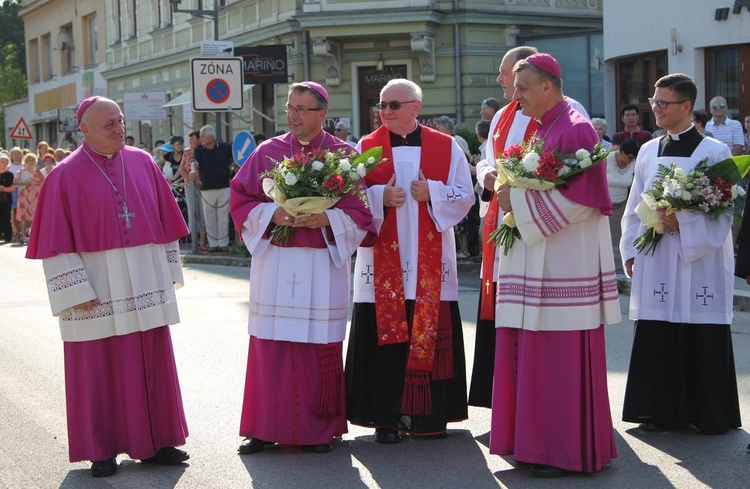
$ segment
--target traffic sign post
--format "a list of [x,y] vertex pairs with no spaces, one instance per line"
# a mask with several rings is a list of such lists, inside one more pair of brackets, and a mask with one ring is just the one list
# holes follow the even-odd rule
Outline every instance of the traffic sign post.
[[234,138],[232,148],[233,157],[238,166],[242,166],[247,160],[256,147],[254,136],[249,132],[244,130],[238,132]]
[[22,116],[14,127],[10,134],[10,139],[16,139],[31,140],[32,138],[31,132],[29,127]]
[[192,58],[191,63],[193,110],[198,111],[220,111],[243,110],[244,104],[242,58]]

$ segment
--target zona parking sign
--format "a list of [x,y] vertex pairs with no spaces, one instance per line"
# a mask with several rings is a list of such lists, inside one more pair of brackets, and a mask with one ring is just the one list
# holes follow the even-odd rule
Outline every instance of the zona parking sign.
[[243,75],[242,58],[191,58],[191,65],[193,106],[193,111],[221,111],[240,110],[244,108],[243,85]]

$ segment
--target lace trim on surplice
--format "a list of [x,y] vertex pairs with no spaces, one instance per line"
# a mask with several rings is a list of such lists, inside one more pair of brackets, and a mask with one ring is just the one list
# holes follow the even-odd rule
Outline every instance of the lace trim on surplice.
[[176,302],[176,295],[173,289],[166,289],[140,294],[136,296],[103,302],[88,311],[74,309],[70,309],[61,316],[61,321],[80,321],[100,318],[137,311],[145,310],[152,307],[156,307]]
[[83,267],[79,267],[54,276],[47,280],[47,287],[50,294],[56,293],[68,288],[87,282],[88,278],[86,273]]

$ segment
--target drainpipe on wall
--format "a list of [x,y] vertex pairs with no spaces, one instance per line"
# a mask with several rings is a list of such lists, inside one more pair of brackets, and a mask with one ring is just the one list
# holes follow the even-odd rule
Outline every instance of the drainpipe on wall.
[[309,48],[309,31],[306,29],[302,29],[302,45],[301,45],[303,60],[303,76],[299,81],[310,80],[310,71]]
[[456,100],[456,114],[457,122],[462,122],[463,107],[461,62],[460,60],[461,56],[459,29],[459,25],[457,17],[457,13],[459,5],[459,0],[453,0],[453,9],[455,18],[454,25],[454,46],[455,78]]

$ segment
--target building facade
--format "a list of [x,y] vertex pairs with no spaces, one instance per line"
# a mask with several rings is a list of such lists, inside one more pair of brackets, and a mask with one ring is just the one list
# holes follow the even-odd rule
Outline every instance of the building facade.
[[[750,0],[717,0],[710,2],[691,2],[688,9],[686,3],[679,0],[666,0],[659,2],[644,0],[632,0],[627,2],[606,2],[604,6],[604,51],[606,55],[605,80],[606,116],[612,133],[622,127],[618,110],[624,105],[631,103],[638,105],[642,116],[641,125],[650,130],[656,130],[647,98],[653,96],[655,80],[669,73],[684,73],[696,80],[699,90],[695,109],[707,109],[712,97],[719,95],[727,99],[730,118],[739,119],[750,113]],[[633,12],[647,12],[646,15],[633,16]],[[612,121],[619,122],[616,130]]]
[[[516,45],[533,44],[561,59],[566,93],[582,102],[592,115],[604,115],[604,84],[602,22],[603,0],[386,0],[379,2],[355,0],[218,0],[218,22],[213,21],[214,0],[117,0],[91,1],[39,0],[24,3],[23,13],[29,45],[29,101],[37,134],[50,139],[56,110],[72,107],[87,93],[105,94],[121,103],[134,93],[157,92],[165,94],[164,117],[127,121],[128,133],[149,146],[155,141],[208,124],[217,126],[216,113],[192,111],[190,59],[201,55],[201,43],[216,39],[233,43],[233,47],[284,46],[286,50],[287,83],[246,85],[244,110],[221,116],[217,129],[228,140],[237,129],[272,134],[286,129],[284,105],[288,83],[312,78],[330,89],[329,128],[341,120],[348,123],[355,137],[371,132],[379,124],[375,107],[381,87],[392,77],[406,77],[419,83],[424,92],[422,121],[430,125],[434,117],[448,115],[474,129],[483,98],[492,97],[502,100],[502,91],[496,81],[498,67],[505,52]],[[89,76],[84,46],[93,34],[86,34],[84,20],[95,13],[98,29],[97,69]],[[72,59],[67,59],[56,36],[70,27],[72,31]],[[172,11],[173,7],[207,13],[206,17]]]
[[[38,141],[45,140],[54,147],[77,143],[76,132],[75,109],[79,101],[90,95],[102,95],[106,93],[106,83],[101,75],[105,59],[105,41],[103,23],[105,16],[102,2],[95,0],[32,0],[24,2],[19,13],[24,21],[27,57],[28,100],[25,106],[13,104],[13,112],[22,112],[33,136],[31,141],[8,140],[16,144],[28,144],[34,148]],[[16,117],[6,119],[8,134],[16,122]]]
[[[349,121],[352,133],[358,136],[374,130],[378,123],[375,108],[380,89],[392,77],[407,77],[419,83],[424,91],[423,121],[429,123],[432,117],[447,114],[472,126],[478,119],[482,99],[492,96],[503,98],[495,79],[502,56],[510,47],[538,39],[554,47],[556,38],[597,31],[599,45],[589,49],[601,51],[601,0],[472,0],[468,1],[392,0],[377,2],[350,0],[219,0],[218,39],[232,42],[235,48],[268,45],[284,45],[287,53],[288,82],[312,79],[325,84],[330,94],[329,127],[340,120]],[[216,38],[213,20],[171,11],[169,1],[106,0],[107,9],[114,13],[107,18],[107,67],[104,73],[109,95],[119,101],[126,92],[142,90],[165,90],[168,99],[180,102],[168,108],[168,119],[129,124],[137,140],[145,122],[151,124],[152,135],[163,137],[187,131],[186,118],[195,129],[206,123],[216,124],[214,112],[191,113],[184,95],[191,90],[189,58],[200,55],[200,43]],[[286,127],[283,109],[288,84],[257,84],[247,91],[245,109],[220,124],[223,134],[241,129],[271,134]],[[566,85],[566,91],[583,102],[591,99],[592,86],[588,71],[597,72],[586,59],[581,66],[572,66],[566,71],[582,79],[576,84]],[[181,0],[178,9],[211,10],[214,2],[195,0]],[[579,54],[578,45],[567,54],[573,59]],[[594,85],[602,85],[604,72]],[[585,44],[592,42],[585,34]]]

